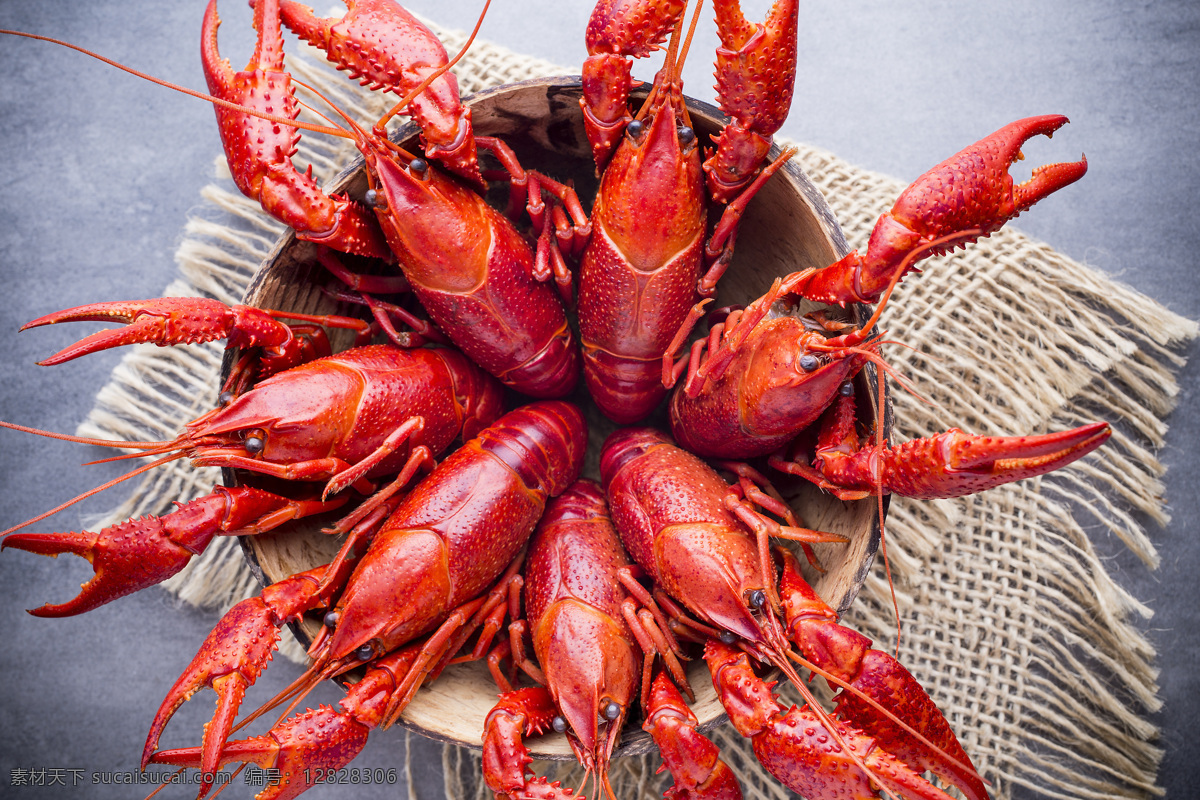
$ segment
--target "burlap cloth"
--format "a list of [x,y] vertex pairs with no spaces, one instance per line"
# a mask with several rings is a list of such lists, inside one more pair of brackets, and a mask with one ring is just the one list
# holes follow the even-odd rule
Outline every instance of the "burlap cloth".
[[[1008,798],[1017,786],[1064,798],[1142,797],[1163,793],[1155,781],[1161,753],[1146,715],[1158,708],[1154,651],[1136,623],[1151,612],[1110,579],[1089,540],[1084,527],[1107,527],[1150,565],[1159,558],[1130,511],[1164,523],[1159,449],[1177,389],[1172,375],[1182,366],[1181,345],[1198,335],[1196,323],[1008,228],[953,257],[940,259],[900,287],[881,322],[891,338],[911,347],[889,347],[888,358],[921,398],[895,391],[897,441],[932,434],[954,425],[977,433],[1008,434],[1056,430],[1101,418],[1116,422],[1117,434],[1102,450],[1056,474],[957,500],[926,502],[894,498],[887,524],[888,550],[904,630],[899,656],[941,706],[997,798]],[[132,349],[116,369],[79,433],[85,436],[164,439],[214,403],[222,345]],[[235,303],[281,230],[224,181],[203,190],[207,206],[189,225],[177,256],[183,276],[165,291],[170,295],[204,294]],[[871,226],[904,187],[901,182],[852,167],[829,153],[799,144],[798,163],[827,198],[852,247],[864,245]],[[222,607],[258,591],[234,541],[221,540],[168,586],[190,604]],[[478,41],[455,69],[464,94],[502,83],[573,72]],[[153,473],[104,525],[137,514],[168,512],[171,503],[204,494],[220,479],[216,472],[183,466]],[[891,648],[897,626],[880,564],[844,622]],[[309,57],[294,67],[358,120],[378,117],[384,106]],[[758,765],[746,744],[726,725],[714,736],[743,780],[747,798],[788,796]],[[651,759],[623,759],[613,775],[621,798],[661,796],[664,779]],[[476,753],[446,748],[446,790],[452,798],[483,796]],[[332,175],[356,154],[341,143],[308,136],[302,154],[319,177]],[[447,33],[447,48],[455,52],[463,36]]]

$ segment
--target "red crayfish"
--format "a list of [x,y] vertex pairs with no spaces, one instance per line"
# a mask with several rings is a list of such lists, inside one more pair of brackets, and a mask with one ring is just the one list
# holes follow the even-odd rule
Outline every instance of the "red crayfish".
[[[1086,172],[1086,160],[1037,167],[1029,181],[1015,186],[1007,170],[1019,157],[1022,144],[1036,134],[1050,135],[1068,121],[1064,116],[1050,115],[1015,121],[940,164],[916,180],[876,224],[864,256],[855,251],[826,268],[798,272],[779,279],[764,296],[713,325],[707,337],[695,341],[688,355],[672,363],[692,327],[703,314],[703,303],[696,305],[662,360],[662,384],[672,386],[686,370],[688,378],[675,389],[669,404],[672,435],[683,447],[708,458],[746,458],[770,455],[771,466],[803,477],[847,500],[885,491],[923,498],[957,497],[1054,470],[1094,450],[1111,436],[1111,428],[1103,421],[1052,435],[1005,437],[973,435],[956,430],[893,447],[865,443],[858,434],[856,397],[851,380],[867,362],[879,362],[880,338],[871,332],[883,304],[868,324],[851,330],[822,311],[799,315],[788,308],[802,300],[839,304],[881,301],[918,259],[965,245],[991,233],[1048,194],[1080,178]],[[808,464],[798,435],[816,423],[817,439]],[[799,454],[787,450],[794,441]]]
[[[34,612],[48,617],[75,614],[162,581],[178,572],[217,535],[242,535],[270,530],[289,520],[337,508],[349,498],[337,494],[352,484],[399,473],[403,484],[462,434],[469,438],[503,413],[499,385],[453,349],[403,349],[386,344],[355,348],[292,367],[274,375],[185,426],[184,432],[174,441],[144,443],[108,442],[162,456],[153,466],[187,456],[197,465],[236,468],[285,480],[325,483],[324,496],[299,501],[253,487],[218,487],[209,495],[187,503],[169,515],[132,520],[96,533],[14,534],[2,545],[47,555],[70,552],[87,557],[97,573],[75,600]],[[46,361],[53,363],[101,348],[138,339],[190,341],[201,337],[174,299],[136,303],[107,303],[72,309],[35,320],[30,326],[75,319],[130,319],[132,327],[98,334]],[[287,326],[256,310],[243,309],[237,312],[260,326],[210,324],[203,338],[229,337],[250,344],[265,330],[265,342],[291,335]],[[203,305],[224,322],[223,305],[211,302]],[[184,304],[189,315],[198,305],[191,298]]]
[[[820,538],[788,527],[788,532],[753,506],[760,505],[787,513],[787,509],[753,471],[739,465],[739,483],[732,488],[697,457],[675,446],[665,435],[650,429],[626,429],[609,436],[601,455],[602,480],[618,528],[630,554],[654,580],[659,602],[684,606],[674,614],[681,628],[692,630],[707,641],[704,653],[719,695],[736,728],[754,739],[755,753],[766,768],[791,789],[808,797],[873,796],[870,787],[877,784],[905,796],[946,797],[919,777],[927,769],[948,780],[974,800],[986,798],[986,790],[941,712],[911,675],[890,656],[871,648],[868,639],[836,624],[836,614],[804,583],[789,552],[778,565],[768,550],[768,536],[784,533],[800,540]],[[838,715],[861,730],[842,729],[819,707],[792,666],[792,660],[801,662],[843,689]],[[782,671],[809,700],[807,710],[784,713],[752,669],[752,662],[769,664]]]
[[[608,763],[637,696],[646,725],[678,785],[711,799],[741,800],[741,793],[734,773],[717,756],[716,747],[697,731],[697,721],[676,686],[691,690],[678,658],[682,652],[661,613],[656,615],[634,597],[649,597],[634,577],[598,484],[580,480],[553,503],[532,538],[524,572],[525,619],[513,622],[511,643],[502,644],[489,660],[503,693],[485,724],[483,767],[485,782],[500,796],[516,799],[556,796],[559,784],[525,774],[529,759],[522,737],[551,730],[565,732],[577,759],[609,795]],[[534,688],[514,689],[495,666],[506,655],[540,684]],[[536,664],[525,657],[524,634],[531,634]]]
[[[599,0],[586,32],[589,56],[583,67],[584,119],[602,181],[592,211],[593,233],[580,265],[578,310],[586,381],[591,396],[604,413],[618,423],[630,423],[648,416],[666,393],[659,380],[659,362],[698,295],[709,296],[731,258],[738,218],[765,179],[791,154],[784,154],[759,175],[759,166],[790,105],[795,62],[797,11],[796,0],[777,0],[763,26],[746,22],[736,0],[715,2],[718,29],[725,47],[718,52],[717,79],[722,109],[734,119],[716,140],[718,150],[702,164],[699,140],[684,102],[680,77],[685,2],[626,2]],[[625,110],[630,88],[630,56],[647,56],[669,33],[673,32],[666,58],[648,98],[634,118]],[[713,199],[730,203],[709,234],[705,172]]]

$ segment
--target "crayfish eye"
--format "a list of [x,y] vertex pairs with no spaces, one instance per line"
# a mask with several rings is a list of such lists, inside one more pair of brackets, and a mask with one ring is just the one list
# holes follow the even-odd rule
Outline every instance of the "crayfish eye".
[[753,590],[748,595],[748,602],[755,608],[761,610],[766,604],[766,596],[764,591],[760,590]]
[[604,718],[610,721],[614,721],[619,718],[622,709],[620,705],[614,701],[609,701],[603,708],[602,713]]
[[725,645],[733,645],[737,640],[737,636],[729,630],[721,630],[718,637]]
[[838,391],[841,396],[848,397],[852,396],[854,393],[854,387],[850,381],[846,381],[841,384]]
[[265,447],[265,443],[266,435],[264,431],[256,429],[248,432],[242,444],[247,453],[254,455],[262,452]]
[[815,356],[811,354],[806,354],[799,359],[799,366],[806,372],[814,372],[819,366],[819,359]]
[[632,138],[636,139],[640,138],[644,130],[644,123],[639,120],[633,120],[626,126],[626,131]]
[[331,629],[335,628],[339,618],[339,613],[335,610],[331,610],[324,615],[323,622],[324,626]]
[[428,163],[425,159],[417,158],[413,158],[410,162],[408,166],[410,173],[419,178],[424,178],[426,175],[429,167]]
[[692,128],[681,124],[677,129],[677,136],[680,143],[686,146],[691,144],[695,139],[695,134]]
[[386,212],[388,207],[386,195],[374,189],[369,189],[364,194],[364,205],[373,210],[382,212]]
[[564,717],[560,715],[557,715],[552,718],[551,725],[554,731],[558,733],[564,733],[567,728],[567,723]]
[[228,391],[224,391],[219,394],[218,399],[218,403],[223,406],[227,405],[232,402],[234,398],[233,393]]
[[355,652],[355,657],[360,661],[367,661],[373,658],[375,654],[375,649],[373,643],[368,643],[359,647]]

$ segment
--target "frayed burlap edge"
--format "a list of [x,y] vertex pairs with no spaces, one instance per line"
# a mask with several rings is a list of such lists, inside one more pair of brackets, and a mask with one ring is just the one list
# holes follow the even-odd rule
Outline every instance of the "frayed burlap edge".
[[[1111,580],[1089,540],[1089,531],[1109,531],[1152,567],[1159,557],[1134,514],[1166,523],[1161,466],[1154,454],[1166,437],[1162,418],[1174,407],[1182,346],[1196,337],[1198,324],[1008,228],[961,253],[929,263],[925,274],[902,284],[883,319],[889,338],[909,346],[888,348],[888,358],[914,392],[895,391],[897,439],[906,440],[955,426],[981,433],[1012,434],[1058,429],[1099,418],[1118,422],[1112,443],[1064,471],[969,498],[921,503],[895,497],[888,521],[888,551],[902,616],[901,658],[941,706],[997,798],[1009,798],[1016,786],[1062,798],[1143,797],[1162,794],[1155,780],[1161,754],[1146,715],[1159,707],[1153,650],[1137,623],[1152,612]],[[86,436],[160,439],[172,437],[183,423],[213,406],[221,353],[217,345],[186,347],[135,346],[118,367],[79,432]],[[204,212],[188,224],[177,258],[183,276],[164,292],[236,302],[282,229],[224,182],[204,189]],[[876,218],[904,187],[897,181],[855,168],[824,151],[798,144],[800,166],[823,192],[852,245],[863,245]],[[222,608],[258,590],[233,540],[219,541],[166,586],[186,603]],[[169,509],[171,502],[204,494],[220,479],[216,471],[178,467],[152,473],[122,507],[96,525]],[[462,91],[570,71],[478,41],[456,68]],[[886,578],[878,567],[845,622],[884,643],[894,640],[895,626]],[[346,83],[307,56],[293,60],[296,71],[359,119],[380,115],[385,103]],[[789,796],[755,761],[748,746],[726,727],[714,734],[752,799]],[[443,757],[448,798],[485,798],[477,753],[448,746]],[[623,797],[657,797],[665,786],[655,758],[621,759],[611,778]],[[318,176],[330,176],[355,155],[350,146],[309,136],[300,153]],[[567,785],[578,785],[579,774],[554,766]],[[295,660],[303,656],[293,641],[284,651]],[[463,35],[447,33],[447,46],[457,48]]]

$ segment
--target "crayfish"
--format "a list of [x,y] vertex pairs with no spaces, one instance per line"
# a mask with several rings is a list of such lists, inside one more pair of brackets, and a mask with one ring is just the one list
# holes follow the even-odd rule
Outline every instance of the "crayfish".
[[[681,79],[684,2],[630,3],[600,0],[589,22],[581,104],[597,167],[604,173],[592,212],[593,234],[580,264],[579,317],[587,388],[602,411],[619,424],[646,418],[666,392],[659,382],[659,362],[697,295],[710,296],[731,258],[739,215],[769,175],[791,155],[783,153],[760,175],[759,166],[790,105],[796,44],[796,0],[777,0],[763,26],[747,23],[735,0],[716,1],[717,25],[726,48],[720,51],[717,74],[722,109],[734,119],[716,139],[717,151],[702,165],[700,143],[683,100]],[[630,88],[629,56],[645,56],[671,32],[671,42],[650,96],[634,118],[625,108]],[[708,195],[728,205],[710,234],[708,230]]]
[[[919,178],[880,221],[864,254],[787,275],[749,306],[712,315],[708,336],[686,345],[731,263],[742,214],[792,154],[771,147],[789,107],[797,57],[796,0],[777,0],[761,25],[745,20],[735,0],[716,0],[718,92],[729,120],[708,148],[693,126],[679,76],[689,43],[686,0],[599,0],[588,27],[579,107],[600,185],[589,219],[572,185],[521,165],[505,141],[476,133],[437,37],[391,0],[348,0],[345,18],[329,21],[288,0],[255,1],[258,46],[246,70],[235,72],[218,54],[216,1],[210,0],[202,25],[202,60],[234,182],[310,246],[321,264],[351,288],[330,291],[369,306],[374,321],[233,307],[196,298],[97,303],[44,316],[25,327],[80,320],[115,321],[126,327],[91,335],[43,364],[138,341],[167,345],[224,338],[237,349],[221,404],[170,441],[120,444],[152,456],[238,470],[247,485],[223,486],[163,517],[133,520],[96,533],[12,534],[3,545],[50,556],[68,552],[89,558],[96,573],[76,599],[34,611],[42,617],[80,613],[171,576],[219,535],[251,535],[318,513],[345,539],[332,562],[284,578],[228,612],[167,696],[151,724],[141,763],[169,763],[210,773],[231,762],[280,768],[291,777],[260,797],[293,797],[309,787],[308,770],[342,767],[358,753],[371,729],[393,725],[417,692],[453,662],[486,659],[502,697],[483,728],[485,781],[500,797],[550,797],[561,788],[528,774],[524,738],[551,728],[565,732],[577,759],[611,797],[607,768],[625,723],[639,713],[676,781],[671,792],[727,800],[741,797],[735,774],[698,730],[684,661],[703,657],[731,720],[773,776],[806,796],[867,796],[878,788],[910,797],[945,797],[919,775],[928,769],[975,800],[988,793],[941,711],[901,665],[846,627],[801,577],[796,557],[770,540],[794,540],[818,570],[812,542],[841,543],[845,536],[807,528],[761,472],[738,459],[759,457],[846,500],[897,492],[925,498],[952,496],[1047,472],[1091,452],[1111,435],[1105,422],[1040,437],[986,438],[953,431],[896,448],[862,435],[856,379],[872,365],[886,372],[881,334],[824,309],[784,314],[784,302],[880,303],[917,260],[989,234],[1036,201],[1084,175],[1086,161],[1044,167],[1015,187],[1006,172],[1029,136],[1056,131],[1066,117],[1034,117],[1008,126]],[[397,94],[398,105],[369,129],[335,108],[345,127],[302,125],[283,60],[281,21],[359,81]],[[363,156],[369,189],[360,199],[328,195],[291,162],[301,127],[351,139]],[[237,723],[242,696],[270,659],[281,626],[315,613],[322,619],[306,673],[292,688]],[[668,406],[673,437],[649,428],[618,430],[600,452],[600,483],[578,482],[588,438],[583,415],[572,402],[580,374],[598,410],[620,425],[650,416],[677,382]],[[264,736],[230,741],[245,723],[331,679],[348,682],[352,670],[363,670],[340,703],[281,720]],[[160,734],[181,703],[205,685],[218,692],[218,709],[199,746],[158,751]],[[648,55],[668,42],[665,61],[640,109],[631,104],[630,58]],[[806,709],[782,709],[760,672],[779,670],[807,697]],[[825,712],[808,691],[797,664],[839,689],[837,715]],[[420,126],[419,147],[391,142],[385,124],[403,111]],[[484,191],[499,174],[509,183],[509,215],[493,209]],[[356,347],[332,354],[326,327],[354,330]],[[732,487],[697,456],[713,458],[737,477]],[[568,318],[577,279],[580,349]],[[379,298],[409,292],[420,310]]]

